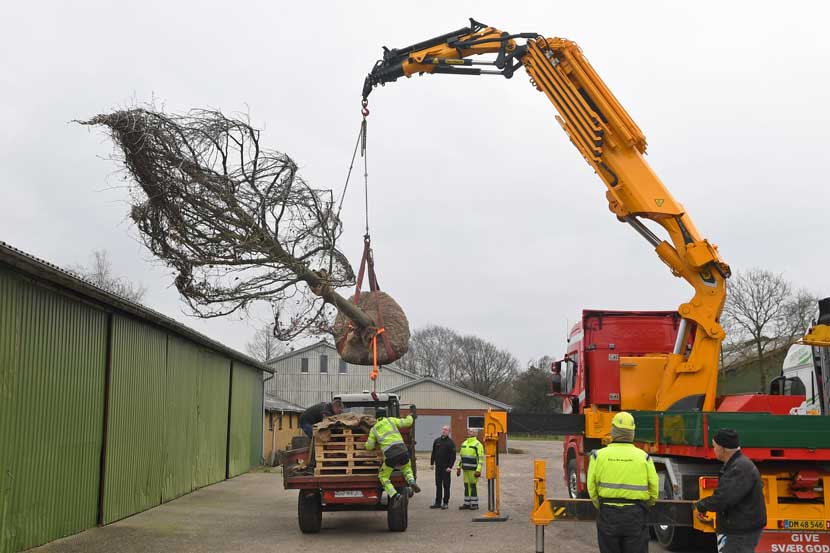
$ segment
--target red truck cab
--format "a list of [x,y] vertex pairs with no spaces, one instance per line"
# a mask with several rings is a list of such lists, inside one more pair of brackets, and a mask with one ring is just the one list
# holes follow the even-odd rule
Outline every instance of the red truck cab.
[[[595,405],[600,409],[620,410],[620,358],[646,355],[652,353],[670,353],[673,349],[680,318],[676,311],[628,311],[584,310],[579,322],[572,327],[568,337],[566,355],[552,367],[555,380],[558,384],[557,395],[563,398],[562,413],[583,414],[586,406]],[[603,446],[600,440],[579,435],[566,435],[564,441],[563,468],[567,487],[571,498],[587,497],[587,490],[585,485],[589,456],[592,451]]]

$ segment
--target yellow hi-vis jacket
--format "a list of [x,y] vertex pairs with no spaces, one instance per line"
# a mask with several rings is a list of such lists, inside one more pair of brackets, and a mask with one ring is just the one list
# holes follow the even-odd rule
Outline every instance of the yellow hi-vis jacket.
[[[652,503],[658,499],[658,477],[652,460],[648,454],[630,443],[621,443],[617,442],[592,452],[587,477],[588,494],[596,507],[602,498],[604,504],[615,505],[625,504],[626,501],[640,501]],[[612,499],[620,499],[622,503],[613,503]]]
[[460,458],[458,468],[465,470],[473,470],[477,472],[481,472],[484,458],[484,449],[482,444],[475,436],[467,438],[461,445],[459,450]]
[[370,431],[365,446],[365,450],[373,450],[377,444],[384,453],[391,447],[397,444],[404,444],[403,438],[397,429],[411,427],[413,423],[413,417],[410,415],[403,419],[392,417],[387,417],[379,419]]

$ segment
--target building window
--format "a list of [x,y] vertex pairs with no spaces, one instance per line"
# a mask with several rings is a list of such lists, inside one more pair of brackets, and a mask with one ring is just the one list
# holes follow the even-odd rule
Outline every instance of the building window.
[[484,428],[484,416],[467,416],[467,428],[480,429]]
[[281,411],[278,415],[278,430],[282,430],[283,428],[283,414]]
[[339,373],[344,374],[348,372],[348,363],[342,359],[340,359],[339,362]]
[[309,359],[304,357],[305,358],[301,358],[301,372],[304,373],[308,373],[309,365]]
[[326,355],[321,355],[320,358],[320,372],[323,373],[328,373],[328,356]]

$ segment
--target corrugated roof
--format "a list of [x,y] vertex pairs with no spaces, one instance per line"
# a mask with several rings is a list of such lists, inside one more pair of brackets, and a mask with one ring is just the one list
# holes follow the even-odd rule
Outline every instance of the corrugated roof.
[[306,410],[302,407],[267,393],[266,392],[264,402],[264,407],[266,411],[301,412]]
[[0,240],[0,262],[16,270],[65,292],[69,291],[92,303],[96,303],[134,316],[157,325],[209,348],[268,373],[273,372],[271,368],[261,362],[216,341],[159,312],[102,289],[80,278],[76,275],[60,267],[22,251]]
[[[299,349],[285,353],[268,361],[267,364],[272,364],[298,355],[312,350],[322,345],[336,352],[337,348],[331,343],[324,339],[317,342]],[[419,379],[418,375],[409,372],[399,368],[394,364],[382,365],[379,370],[387,370],[414,380]]]
[[452,390],[467,396],[492,405],[500,409],[511,410],[512,406],[488,397],[476,393],[469,390],[453,384],[427,376],[383,391],[389,393],[397,393],[402,390],[416,386],[422,383],[434,383],[438,385]]

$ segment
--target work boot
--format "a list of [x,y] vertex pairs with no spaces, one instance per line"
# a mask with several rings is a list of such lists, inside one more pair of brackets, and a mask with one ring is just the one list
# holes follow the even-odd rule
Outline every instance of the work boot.
[[457,508],[460,510],[471,510],[471,506],[466,504],[464,504],[460,506]]
[[447,510],[448,508],[448,504],[444,503],[445,504],[442,504],[440,508],[443,510]]
[[429,506],[430,509],[436,509],[441,508],[441,504],[437,502]]
[[478,510],[479,508],[479,506],[477,505],[471,505],[470,508],[472,510]]

